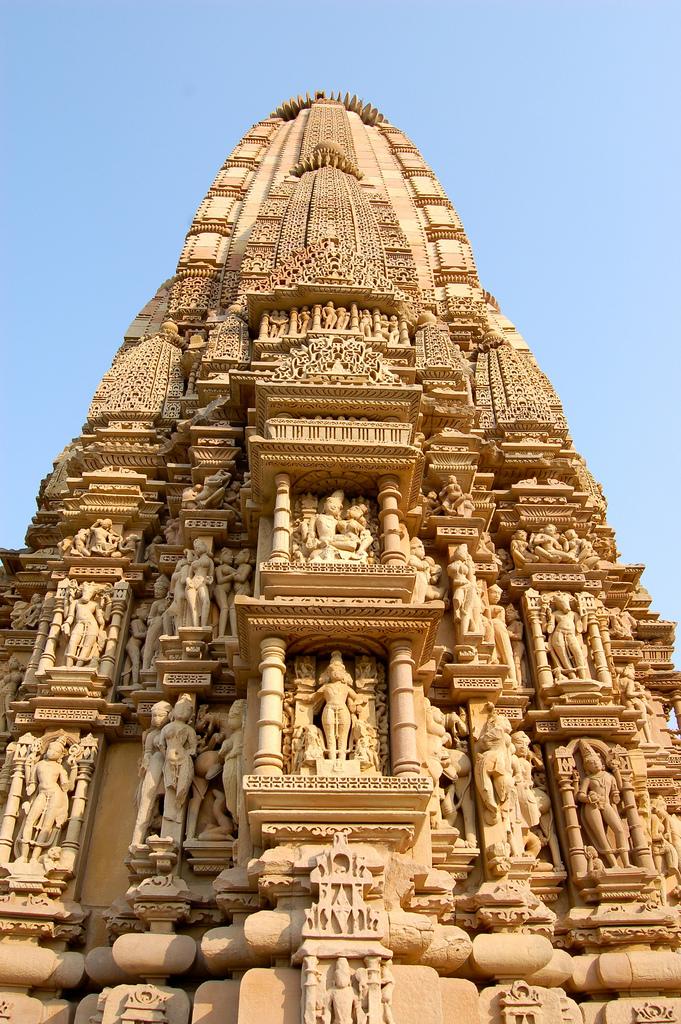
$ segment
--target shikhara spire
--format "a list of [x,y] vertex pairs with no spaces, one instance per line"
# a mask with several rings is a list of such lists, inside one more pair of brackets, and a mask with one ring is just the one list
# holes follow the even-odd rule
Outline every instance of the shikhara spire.
[[68,1017],[105,1024],[260,1024],[264,1011],[274,1024],[438,1024],[453,1013],[462,1024],[600,1024],[681,1020],[681,746],[666,719],[681,708],[681,679],[670,663],[674,626],[652,613],[639,566],[620,563],[601,490],[572,444],[559,399],[522,338],[481,285],[464,228],[436,177],[404,134],[357,96],[317,93],[288,100],[247,133],[224,164],[193,219],[174,275],[134,320],[92,400],[84,432],[63,451],[42,487],[24,551],[5,550],[0,611],[0,738],[4,808],[0,822],[0,929],[10,938],[0,968],[0,1020],[45,1022]]

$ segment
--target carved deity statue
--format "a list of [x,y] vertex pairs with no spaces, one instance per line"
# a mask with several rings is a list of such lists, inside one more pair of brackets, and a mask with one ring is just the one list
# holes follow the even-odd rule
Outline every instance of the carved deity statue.
[[500,821],[505,825],[507,834],[511,835],[514,791],[515,789],[512,760],[514,749],[511,739],[511,727],[507,718],[499,713],[490,705],[488,709],[489,715],[478,742],[475,760],[475,779],[477,788],[483,807],[483,816],[488,825]]
[[573,610],[571,595],[558,593],[542,600],[542,625],[547,638],[547,649],[556,680],[569,679],[589,679],[589,672],[585,647],[582,637],[587,626],[578,610]]
[[229,711],[206,706],[201,707],[197,716],[196,729],[198,735],[197,752],[194,763],[193,790],[188,809],[186,833],[188,839],[195,837],[199,823],[202,827],[197,839],[225,839],[235,834],[240,816],[241,779],[243,774],[243,733],[246,705],[244,700],[233,701]]
[[438,499],[442,512],[446,515],[455,515],[469,518],[475,515],[475,503],[470,493],[464,493],[455,475],[450,475],[446,483],[439,492]]
[[229,612],[229,618],[230,632],[232,636],[237,636],[237,608],[235,600],[238,595],[251,596],[253,591],[254,552],[250,549],[240,549],[234,557],[234,575],[232,579],[232,587],[227,596],[227,601]]
[[132,848],[141,845],[145,840],[151,822],[156,810],[158,800],[163,791],[164,752],[158,747],[162,730],[168,721],[173,707],[166,701],[159,701],[152,706],[150,727],[144,734],[142,742],[143,752],[139,767],[140,780],[136,794],[137,812],[131,843]]
[[65,652],[65,663],[67,667],[97,667],[106,642],[106,627],[109,610],[108,601],[110,594],[109,590],[85,581],[70,599],[61,628],[62,633],[67,637]]
[[185,806],[191,787],[194,771],[193,758],[197,751],[197,733],[190,723],[194,714],[193,698],[188,694],[182,694],[178,699],[156,742],[164,757],[163,764],[164,803],[163,808],[163,835],[171,835],[179,842]]
[[620,671],[618,675],[621,700],[625,707],[635,710],[638,714],[641,732],[646,743],[650,744],[654,743],[652,728],[652,721],[655,716],[655,708],[643,684],[636,679],[634,663],[628,663]]
[[541,760],[531,749],[530,740],[525,732],[519,730],[511,734],[514,751],[511,760],[517,810],[516,818],[521,846],[521,855],[537,857],[542,848],[542,840],[533,830],[541,825],[541,811],[533,780],[533,768],[543,766]]
[[[652,851],[658,873],[662,877],[673,877],[677,883],[681,878],[681,837],[677,826],[675,830],[674,816],[669,814],[664,796],[658,796],[652,800],[650,814],[650,830]],[[663,897],[666,897],[666,890],[663,885]]]
[[126,664],[121,678],[128,681],[134,688],[139,685],[142,646],[147,634],[147,621],[150,609],[148,604],[142,603],[137,608],[130,622],[129,635],[125,648],[126,656]]
[[525,654],[524,631],[523,621],[514,605],[508,604],[505,610],[506,625],[510,640],[513,656],[514,674],[517,686],[523,686],[523,662]]
[[605,769],[601,755],[586,742],[580,741],[583,771],[575,796],[576,802],[581,805],[581,821],[584,834],[607,868],[629,867],[630,838],[628,829],[620,814],[621,795],[614,775]]
[[483,607],[477,584],[475,573],[475,565],[465,545],[458,545],[454,551],[454,556],[448,567],[447,571],[451,582],[452,594],[452,613],[462,638],[469,633],[483,633]]
[[13,654],[0,668],[0,733],[8,733],[10,726],[9,712],[11,703],[16,699],[16,695],[23,678],[24,670],[20,660]]
[[440,600],[444,598],[444,587],[440,582],[442,570],[432,557],[426,555],[423,543],[419,538],[413,538],[410,542],[410,555],[407,564],[416,571],[417,577],[412,599],[413,603],[420,604],[430,601]]
[[514,653],[510,631],[507,625],[505,608],[499,604],[502,594],[501,588],[493,584],[488,589],[487,593],[489,601],[487,612],[492,628],[494,647],[494,661],[508,666],[510,684],[514,687],[521,685],[521,677],[517,672],[516,659]]
[[146,633],[144,644],[142,663],[143,670],[149,670],[159,650],[159,639],[163,632],[164,618],[170,603],[168,592],[170,584],[166,576],[160,575],[154,583],[154,599],[150,606],[147,618]]
[[69,794],[74,787],[77,771],[75,760],[69,758],[69,770],[62,763],[67,759],[68,748],[64,737],[57,737],[50,741],[42,758],[28,768],[26,783],[26,794],[28,798],[25,816],[17,843],[18,858],[23,861],[37,861],[58,843],[61,830],[67,819],[69,811]]
[[185,586],[185,595],[187,610],[187,625],[204,628],[208,625],[210,617],[210,609],[211,593],[215,570],[214,563],[209,551],[209,545],[205,540],[198,538],[193,541],[193,550],[189,563]]
[[176,635],[179,629],[189,624],[190,613],[187,597],[187,581],[189,577],[192,556],[192,552],[185,550],[184,556],[177,561],[170,582],[170,588],[169,592],[171,600],[163,616],[162,629],[162,635]]
[[226,547],[219,552],[215,562],[215,585],[213,589],[213,599],[218,608],[219,614],[217,636],[226,636],[229,617],[229,596],[231,592],[236,571],[234,564],[234,550]]
[[358,500],[348,503],[342,490],[337,490],[320,501],[315,512],[316,500],[313,496],[306,496],[303,500],[303,506],[313,508],[312,514],[304,514],[294,531],[292,541],[294,556],[297,560],[326,562],[341,561],[367,562],[374,543],[374,535],[369,527],[368,503]]
[[321,719],[329,760],[346,760],[352,720],[351,712],[355,710],[358,695],[353,687],[353,679],[345,667],[341,651],[334,651],[331,655],[329,664],[320,676],[318,688],[313,699],[313,712],[322,707]]

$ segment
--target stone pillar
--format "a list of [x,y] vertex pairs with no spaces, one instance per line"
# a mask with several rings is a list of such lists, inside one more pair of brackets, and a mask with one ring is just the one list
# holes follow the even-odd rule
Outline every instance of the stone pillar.
[[584,875],[587,870],[587,862],[581,828],[575,799],[574,784],[574,772],[576,767],[573,755],[568,748],[561,747],[556,749],[554,755],[557,781],[561,796],[568,850],[572,871],[577,875]]
[[0,864],[6,864],[11,862],[13,858],[14,832],[20,812],[26,772],[26,761],[32,751],[32,747],[36,742],[36,738],[30,733],[26,733],[18,740],[14,746],[10,786],[0,827]]
[[282,472],[275,475],[276,494],[275,499],[272,546],[270,558],[276,561],[290,561],[291,508],[290,491],[290,475]]
[[120,580],[115,584],[113,592],[111,620],[107,632],[107,638],[104,651],[99,665],[98,674],[112,681],[117,654],[117,648],[126,607],[131,595],[130,586],[126,580]]
[[525,594],[525,607],[528,632],[531,642],[528,654],[532,653],[532,659],[536,672],[536,680],[540,693],[546,687],[551,687],[554,681],[553,672],[549,663],[546,647],[546,643],[539,617],[539,595],[537,591],[531,590]]
[[36,675],[42,675],[55,665],[57,648],[64,616],[66,597],[69,591],[69,579],[63,579],[58,585],[53,605],[53,614],[43,652],[41,656]]
[[589,610],[587,613],[587,632],[597,680],[608,687],[612,687],[612,681],[605,652],[601,634],[599,621],[595,610]]
[[32,652],[28,662],[23,684],[24,688],[30,692],[34,691],[37,683],[36,674],[46,644],[51,622],[54,614],[55,592],[51,592],[46,595],[42,605],[40,619],[38,625],[36,638]]
[[82,751],[78,758],[76,782],[65,837],[61,844],[63,851],[61,865],[69,871],[73,871],[80,844],[89,787],[94,771],[99,742],[93,735],[89,734],[77,744]]
[[396,776],[404,774],[418,774],[420,770],[420,760],[417,749],[416,737],[417,729],[414,700],[412,647],[410,640],[403,639],[390,642],[389,683],[389,703],[391,758],[392,774]]
[[657,873],[648,837],[640,817],[636,803],[631,765],[628,753],[622,748],[614,748],[615,762],[612,767],[612,771],[619,789],[623,807],[628,825],[633,859],[636,864],[649,872]]
[[350,330],[355,333],[359,333],[359,315],[358,308],[356,303],[351,303],[350,310]]
[[255,775],[281,775],[283,771],[282,742],[286,641],[276,637],[262,639],[260,646],[262,659],[259,666],[261,673],[261,683],[259,692],[258,747],[253,760]]
[[315,304],[312,309],[312,323],[311,328],[313,332],[318,332],[321,328],[321,316],[322,308],[321,304]]
[[401,545],[399,502],[401,496],[399,488],[399,479],[393,475],[385,475],[380,478],[379,483],[378,503],[380,508],[379,517],[382,533],[382,540],[381,563],[388,565],[405,565],[407,560]]
[[269,315],[266,313],[264,313],[261,318],[260,324],[259,335],[259,340],[267,340],[269,336]]

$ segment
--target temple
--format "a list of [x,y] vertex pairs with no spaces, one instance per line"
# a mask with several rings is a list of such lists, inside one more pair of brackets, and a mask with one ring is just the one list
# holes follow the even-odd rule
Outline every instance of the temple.
[[373,106],[355,96],[319,93],[289,100],[249,130],[218,172],[189,229],[176,271],[134,320],[91,402],[83,432],[62,451],[40,489],[24,550],[1,550],[0,614],[0,1020],[20,1024],[652,1024],[681,1021],[681,745],[671,713],[681,713],[681,678],[671,663],[674,626],[654,613],[638,566],[620,562],[603,492],[572,443],[559,398],[523,339],[479,281],[469,242],[450,200],[415,146]]

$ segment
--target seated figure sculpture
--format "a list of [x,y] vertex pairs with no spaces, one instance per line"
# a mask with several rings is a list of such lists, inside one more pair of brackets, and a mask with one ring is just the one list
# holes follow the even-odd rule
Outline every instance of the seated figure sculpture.
[[[374,536],[370,530],[368,516],[369,508],[366,502],[356,500],[348,505],[343,490],[337,490],[319,501],[317,511],[310,515],[304,515],[294,530],[292,540],[294,558],[299,561],[326,562],[345,561],[368,562],[374,543]],[[306,498],[308,504],[315,503],[316,499],[311,495]]]

